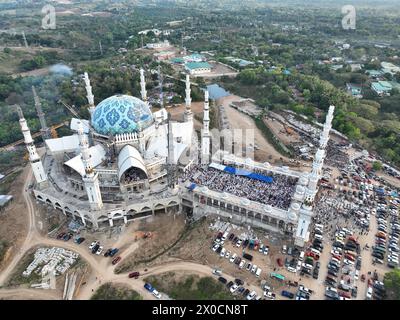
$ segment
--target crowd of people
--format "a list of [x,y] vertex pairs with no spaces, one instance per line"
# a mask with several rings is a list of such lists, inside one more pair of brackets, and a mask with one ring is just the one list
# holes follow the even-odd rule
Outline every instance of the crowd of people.
[[130,168],[130,169],[126,171],[124,175],[123,180],[125,184],[130,184],[147,178],[144,172],[138,169],[134,168]]
[[349,156],[343,150],[343,144],[336,143],[331,140],[329,140],[326,149],[326,153],[327,155],[325,159],[325,165],[326,165],[339,168],[343,168],[349,161]]
[[196,165],[186,172],[180,178],[181,182],[190,181],[199,185],[208,187],[209,189],[220,192],[226,192],[234,195],[282,209],[287,210],[290,205],[297,181],[297,178],[293,178],[288,176],[277,174],[272,175],[273,182],[269,183],[244,176],[235,175],[206,166]]

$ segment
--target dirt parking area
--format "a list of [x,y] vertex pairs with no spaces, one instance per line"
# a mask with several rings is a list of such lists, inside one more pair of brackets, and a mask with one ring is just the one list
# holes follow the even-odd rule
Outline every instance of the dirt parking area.
[[267,126],[273,133],[283,144],[287,146],[293,143],[297,143],[301,142],[301,138],[297,132],[291,128],[290,127],[286,127],[280,122],[274,119],[268,117],[264,117],[264,122]]
[[[202,102],[192,102],[191,105],[191,110],[194,116],[193,118],[194,126],[195,130],[199,130],[202,129],[203,125],[198,119],[202,119],[203,117],[203,113],[204,103]],[[174,121],[182,121],[185,110],[185,104],[179,104],[175,106],[167,109],[167,110],[171,115],[171,119]]]
[[[262,269],[261,275],[259,278],[254,274],[244,268],[240,269],[236,264],[230,262],[228,258],[222,257],[211,249],[212,243],[218,231],[210,229],[210,225],[216,220],[211,216],[196,223],[196,225],[181,242],[168,253],[171,258],[194,262],[207,265],[213,268],[221,269],[223,273],[243,280],[246,286],[252,285],[257,287],[266,282],[278,293],[285,285],[276,280],[270,279],[270,273],[275,271],[285,275],[288,280],[298,281],[299,277],[289,272],[284,268],[278,266],[277,259],[280,258],[284,260],[284,256],[280,252],[283,243],[289,243],[273,235],[260,231],[254,231],[258,239],[264,244],[270,247],[268,255],[261,253],[257,250],[238,248],[231,241],[225,240],[224,248],[237,256],[242,257],[243,252],[250,254],[254,257],[251,262]],[[246,228],[237,228],[230,231],[238,236],[247,230]],[[277,294],[277,299],[281,298]],[[264,237],[268,234],[268,238]]]
[[184,232],[186,223],[185,222],[185,215],[159,215],[149,219],[138,221],[137,229],[131,234],[132,240],[138,245],[134,246],[131,246],[131,253],[124,252],[124,247],[123,245],[120,250],[124,256],[122,262],[116,269],[116,273],[126,272],[144,265],[149,266],[169,261],[169,251],[182,236]]

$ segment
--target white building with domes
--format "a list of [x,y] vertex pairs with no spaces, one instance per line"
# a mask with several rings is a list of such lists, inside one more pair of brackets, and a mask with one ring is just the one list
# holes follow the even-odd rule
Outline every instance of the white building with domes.
[[[200,143],[194,130],[190,91],[190,77],[186,77],[186,92],[185,107],[181,121],[171,121],[165,108],[153,112],[148,104],[144,72],[140,70],[141,99],[126,95],[114,95],[95,105],[89,78],[85,72],[85,80],[90,116],[89,120],[72,118],[71,125],[72,135],[59,138],[45,140],[46,151],[42,159],[38,156],[25,120],[20,111],[20,123],[30,155],[30,160],[36,181],[33,191],[36,199],[53,207],[72,219],[77,220],[89,228],[100,229],[168,212],[183,213],[195,219],[205,214],[213,213],[240,223],[249,224],[268,230],[292,234],[295,244],[302,246],[308,240],[309,228],[311,222],[313,202],[318,189],[334,108],[330,107],[311,173],[296,172],[286,167],[274,167],[267,163],[262,164],[219,150],[212,155],[212,136],[209,129],[209,114],[208,91],[205,92],[203,123]],[[220,163],[228,164],[241,170],[263,170],[270,173],[272,182],[274,174],[287,176],[297,181],[295,190],[290,199],[290,208],[284,209],[224,192],[220,192],[200,186],[189,187],[186,180],[184,184],[179,178],[201,162],[201,158],[211,161],[210,168],[224,168]]]

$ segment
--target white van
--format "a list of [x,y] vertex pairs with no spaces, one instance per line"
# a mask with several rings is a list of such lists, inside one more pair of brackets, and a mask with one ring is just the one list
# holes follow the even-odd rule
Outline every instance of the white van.
[[323,230],[324,226],[321,224],[315,224],[315,228],[317,228],[321,230]]
[[297,271],[297,269],[293,267],[289,266],[288,265],[287,270],[290,272],[296,273]]
[[313,254],[321,255],[321,252],[318,250],[314,248],[311,248],[311,252],[315,253]]
[[305,252],[303,251],[301,251],[299,258],[300,261],[303,261],[305,254]]
[[315,237],[317,239],[323,241],[324,239],[322,235],[316,234]]
[[229,234],[228,232],[225,232],[222,237],[221,239],[223,240],[221,241],[225,241],[227,238]]
[[323,233],[322,229],[316,228],[314,230],[314,234],[323,234]]
[[257,268],[256,275],[258,277],[260,277],[262,270],[261,268]]

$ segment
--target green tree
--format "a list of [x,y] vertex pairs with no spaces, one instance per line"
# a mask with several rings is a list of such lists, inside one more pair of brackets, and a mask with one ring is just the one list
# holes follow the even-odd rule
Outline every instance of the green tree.
[[384,279],[384,284],[387,291],[387,298],[390,299],[396,300],[400,300],[400,269],[396,268],[396,269],[392,271],[385,274]]
[[378,171],[382,170],[382,163],[379,161],[374,161],[373,164],[373,169],[374,171]]

